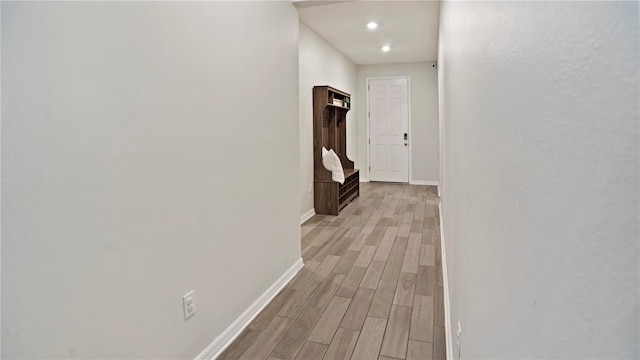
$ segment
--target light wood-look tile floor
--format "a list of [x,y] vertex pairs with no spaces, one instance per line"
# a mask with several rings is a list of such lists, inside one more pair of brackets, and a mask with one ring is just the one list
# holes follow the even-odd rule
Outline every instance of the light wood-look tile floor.
[[438,199],[435,187],[380,183],[361,183],[360,198],[346,207],[338,216],[317,215],[302,225],[302,250],[305,266],[295,277],[253,321],[225,352],[217,359],[366,359],[445,359],[445,338]]

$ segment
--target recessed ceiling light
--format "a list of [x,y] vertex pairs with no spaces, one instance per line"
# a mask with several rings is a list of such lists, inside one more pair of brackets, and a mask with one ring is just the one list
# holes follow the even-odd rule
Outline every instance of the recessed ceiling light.
[[378,26],[379,25],[375,22],[371,21],[372,22],[367,23],[367,28],[372,30],[377,28]]
[[386,45],[382,46],[381,50],[384,52],[386,52],[390,51],[390,47],[389,45]]

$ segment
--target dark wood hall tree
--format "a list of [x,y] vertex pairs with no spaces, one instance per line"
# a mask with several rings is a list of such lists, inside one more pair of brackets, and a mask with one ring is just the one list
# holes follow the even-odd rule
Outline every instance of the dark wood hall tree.
[[[351,105],[351,96],[347,93],[328,86],[313,86],[313,127],[314,187],[314,205],[316,214],[338,215],[339,211],[359,196],[359,170],[354,168],[354,162],[347,158],[346,135],[346,117]],[[331,172],[324,167],[322,161],[322,147],[334,150],[341,162],[344,170],[345,180],[343,185],[331,179]]]

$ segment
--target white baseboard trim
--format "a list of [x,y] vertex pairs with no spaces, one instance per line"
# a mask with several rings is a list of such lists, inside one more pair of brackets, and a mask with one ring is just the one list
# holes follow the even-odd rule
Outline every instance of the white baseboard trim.
[[313,208],[301,216],[300,221],[301,226],[304,223],[316,214],[314,208]]
[[438,181],[423,181],[415,180],[411,180],[410,179],[409,184],[414,185],[425,185],[434,186],[438,186]]
[[451,360],[456,358],[453,353],[453,349],[451,327],[450,304],[448,280],[448,274],[446,260],[447,259],[446,254],[444,235],[443,228],[442,205],[441,200],[438,204],[439,211],[440,225],[441,248],[442,254],[442,265],[443,281],[445,326],[445,332],[447,359]]
[[197,360],[212,360],[219,356],[241,333],[250,323],[290,281],[304,265],[302,257],[300,258],[268,289],[238,318],[221,334],[194,359]]
[[360,181],[359,182],[363,183],[367,183],[371,181],[367,178],[360,178]]

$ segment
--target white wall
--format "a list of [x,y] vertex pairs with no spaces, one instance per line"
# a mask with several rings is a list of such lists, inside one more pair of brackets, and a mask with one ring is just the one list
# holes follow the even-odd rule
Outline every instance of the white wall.
[[[298,16],[291,3],[282,2],[129,2],[107,3],[54,2],[48,3],[2,2],[2,358],[194,358],[300,258],[299,193],[290,190],[299,185],[297,102],[298,72],[297,53]],[[194,288],[198,312],[188,321],[183,320],[181,296]]]
[[639,137],[639,27],[637,2],[447,2],[442,5],[439,45],[440,85],[443,122],[443,177],[442,198],[444,230],[451,301],[451,324],[462,323],[462,358],[639,358],[639,325]]
[[[411,149],[411,163],[410,182],[423,183],[437,183],[439,176],[438,103],[438,89],[437,70],[432,67],[433,62],[375,65],[357,66],[358,89],[358,110],[359,143],[358,147],[359,161],[362,165],[367,163],[368,141],[367,127],[366,90],[368,76],[369,77],[411,76],[411,126],[409,134]],[[369,179],[368,168],[361,172],[361,178]]]
[[[352,108],[347,114],[347,157],[353,161],[357,161],[357,152],[358,130],[356,122],[356,67],[351,61],[321,38],[304,24],[300,23],[299,32],[299,78],[300,164],[301,179],[300,183],[301,203],[300,210],[302,216],[314,209],[313,193],[309,193],[309,184],[313,184],[313,86],[320,85],[328,85],[351,94],[352,98]],[[356,162],[356,168],[360,165]]]

